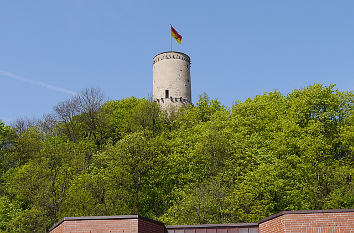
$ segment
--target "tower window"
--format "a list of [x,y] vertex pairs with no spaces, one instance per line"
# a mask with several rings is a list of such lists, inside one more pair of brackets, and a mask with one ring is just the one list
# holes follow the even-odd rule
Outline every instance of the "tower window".
[[169,98],[169,90],[165,90],[165,98]]

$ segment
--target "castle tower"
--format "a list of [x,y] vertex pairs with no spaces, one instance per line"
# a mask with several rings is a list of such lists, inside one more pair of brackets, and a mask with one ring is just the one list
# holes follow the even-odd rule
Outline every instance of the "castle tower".
[[162,108],[166,109],[172,107],[177,108],[191,104],[191,88],[190,65],[190,57],[186,54],[179,52],[172,51],[168,52],[164,52],[157,55],[153,59],[153,100],[158,102]]

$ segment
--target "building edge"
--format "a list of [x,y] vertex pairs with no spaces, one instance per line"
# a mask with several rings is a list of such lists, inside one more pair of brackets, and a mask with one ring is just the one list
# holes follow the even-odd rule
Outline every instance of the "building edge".
[[163,226],[165,226],[165,224],[156,220],[150,219],[146,217],[138,215],[114,215],[112,216],[91,216],[71,217],[65,217],[50,228],[49,231],[50,232],[52,231],[64,222],[67,221],[76,221],[95,220],[120,220],[131,219],[144,220],[153,223]]
[[270,216],[258,221],[257,223],[258,225],[262,223],[266,222],[284,215],[297,214],[310,214],[329,213],[341,213],[354,212],[354,209],[329,209],[327,210],[307,210],[289,211],[283,211]]
[[113,220],[134,219],[147,221],[156,224],[163,226],[168,230],[171,229],[190,229],[195,228],[193,229],[210,228],[230,228],[234,227],[245,228],[253,228],[257,227],[258,228],[261,224],[272,220],[285,215],[308,214],[319,214],[323,213],[326,214],[347,213],[354,212],[354,209],[329,209],[327,210],[310,210],[288,211],[283,211],[265,218],[261,220],[256,223],[244,223],[222,224],[211,224],[189,225],[169,225],[165,226],[165,224],[159,221],[151,219],[138,215],[128,215],[106,216],[95,216],[73,217],[65,217],[57,223],[50,228],[49,232],[53,231],[53,230],[66,221],[75,221],[96,220]]

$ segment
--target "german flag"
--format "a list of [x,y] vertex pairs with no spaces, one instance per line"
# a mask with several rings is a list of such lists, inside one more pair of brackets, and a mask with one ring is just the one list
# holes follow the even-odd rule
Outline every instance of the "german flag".
[[174,39],[175,38],[176,41],[180,44],[181,44],[182,36],[179,34],[178,33],[172,26],[171,24],[171,35]]

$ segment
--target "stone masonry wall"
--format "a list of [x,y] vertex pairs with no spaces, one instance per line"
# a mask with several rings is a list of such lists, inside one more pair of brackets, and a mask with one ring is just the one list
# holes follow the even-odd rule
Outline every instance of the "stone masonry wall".
[[178,108],[184,105],[188,105],[192,103],[191,96],[191,87],[190,64],[190,60],[189,56],[183,53],[171,51],[170,52],[166,52],[156,55],[153,59],[153,100],[159,103],[161,107],[168,111],[169,106],[174,106]]

